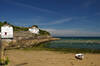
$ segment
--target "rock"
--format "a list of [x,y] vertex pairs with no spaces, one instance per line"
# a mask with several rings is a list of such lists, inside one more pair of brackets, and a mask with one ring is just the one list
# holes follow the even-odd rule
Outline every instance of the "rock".
[[84,54],[78,53],[80,54],[75,54],[75,58],[78,59],[82,60],[83,58],[84,60]]

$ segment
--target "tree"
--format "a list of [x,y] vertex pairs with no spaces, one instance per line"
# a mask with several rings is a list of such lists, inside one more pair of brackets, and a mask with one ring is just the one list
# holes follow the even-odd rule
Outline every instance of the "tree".
[[34,27],[38,28],[38,26],[36,25],[31,26]]
[[8,24],[8,22],[6,21],[4,21],[4,24]]

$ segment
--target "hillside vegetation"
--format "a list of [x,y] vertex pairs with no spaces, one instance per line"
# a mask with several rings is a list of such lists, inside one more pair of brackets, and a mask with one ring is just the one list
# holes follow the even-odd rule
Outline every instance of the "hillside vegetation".
[[[28,27],[26,27],[16,26],[11,24],[6,21],[2,22],[0,20],[0,32],[1,30],[1,26],[6,25],[4,24],[8,24],[12,26],[13,26],[15,32],[16,31],[28,31]],[[40,28],[39,35],[50,35],[50,33],[44,30],[41,30]],[[38,27],[37,24],[36,26]]]

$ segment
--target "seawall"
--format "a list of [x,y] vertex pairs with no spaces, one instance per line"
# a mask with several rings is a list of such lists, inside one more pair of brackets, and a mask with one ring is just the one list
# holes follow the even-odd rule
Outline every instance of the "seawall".
[[51,41],[60,40],[59,38],[55,38],[51,37],[49,38],[37,39],[27,39],[15,40],[17,41],[14,40],[6,44],[6,49],[11,49],[18,48],[16,49],[24,48],[28,48],[26,47],[31,48],[40,44],[43,43]]

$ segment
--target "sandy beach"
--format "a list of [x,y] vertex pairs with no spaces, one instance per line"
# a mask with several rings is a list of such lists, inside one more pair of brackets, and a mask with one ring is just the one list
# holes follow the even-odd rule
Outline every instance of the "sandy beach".
[[63,53],[51,51],[39,51],[33,50],[35,51],[30,50],[32,51],[17,50],[10,50],[6,51],[6,53],[10,60],[10,62],[8,66],[100,66],[100,54],[87,54],[89,53],[85,54],[85,58],[83,60],[79,60],[74,57],[75,54],[73,53],[64,53],[66,54]]

